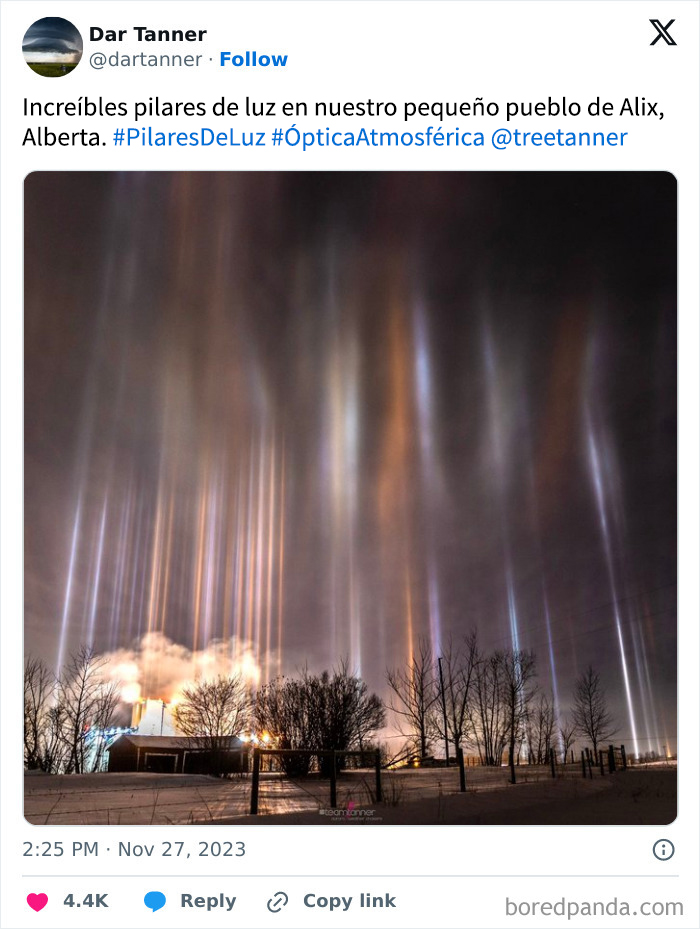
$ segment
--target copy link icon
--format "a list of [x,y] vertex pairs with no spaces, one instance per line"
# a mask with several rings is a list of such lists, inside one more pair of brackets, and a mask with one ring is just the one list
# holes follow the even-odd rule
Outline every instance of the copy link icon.
[[280,891],[267,901],[267,907],[270,912],[277,913],[288,903],[288,897],[286,893]]

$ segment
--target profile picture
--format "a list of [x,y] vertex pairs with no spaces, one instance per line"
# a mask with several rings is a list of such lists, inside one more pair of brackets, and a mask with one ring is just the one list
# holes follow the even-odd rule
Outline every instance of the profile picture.
[[22,50],[26,64],[36,73],[45,77],[61,77],[73,71],[82,58],[83,44],[81,35],[77,28],[68,20],[58,17],[45,17],[33,23],[24,35]]

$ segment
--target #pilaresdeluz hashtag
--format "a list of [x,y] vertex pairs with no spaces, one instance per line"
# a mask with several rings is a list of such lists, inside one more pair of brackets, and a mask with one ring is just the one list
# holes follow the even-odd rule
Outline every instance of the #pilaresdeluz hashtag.
[[201,147],[220,146],[243,147],[266,147],[265,131],[246,132],[231,128],[225,131],[217,132],[206,126],[194,132],[174,131],[158,131],[152,127],[147,127],[120,129],[114,131],[114,145],[154,147],[183,146]]

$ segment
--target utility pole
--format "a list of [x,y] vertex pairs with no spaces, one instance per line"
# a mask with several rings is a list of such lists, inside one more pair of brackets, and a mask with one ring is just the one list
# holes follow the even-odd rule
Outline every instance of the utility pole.
[[442,657],[438,657],[438,662],[440,686],[442,702],[444,728],[445,748],[445,764],[447,768],[449,765],[449,743],[447,723],[447,715],[446,698],[444,684],[442,665]]
[[165,701],[161,700],[162,707],[161,710],[161,720],[160,733],[161,737],[163,735],[164,717],[164,713],[166,705]]

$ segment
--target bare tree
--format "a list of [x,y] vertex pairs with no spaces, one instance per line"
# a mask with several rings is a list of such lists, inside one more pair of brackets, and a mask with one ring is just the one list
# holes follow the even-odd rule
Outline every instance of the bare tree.
[[69,747],[65,738],[66,714],[65,708],[58,702],[47,711],[46,726],[44,732],[42,760],[42,769],[49,773],[62,773],[68,769]]
[[553,699],[542,692],[532,712],[532,721],[531,732],[532,740],[529,747],[533,760],[536,764],[547,764],[553,744],[556,727],[556,717]]
[[86,737],[92,727],[105,728],[111,725],[118,700],[115,697],[119,685],[107,679],[106,671],[108,659],[98,657],[90,647],[82,646],[71,658],[57,685],[57,706],[60,710],[54,714],[54,726],[60,722],[60,737],[66,757],[65,764],[67,773],[86,773],[91,762],[91,752]]
[[456,756],[468,736],[471,705],[475,695],[475,682],[479,659],[476,631],[474,631],[456,645],[450,636],[443,651],[444,712],[430,714],[437,738],[445,742],[445,716],[447,723],[447,739],[454,748]]
[[[262,687],[256,694],[254,708],[255,728],[260,732],[269,732],[274,734],[275,743],[278,748],[285,750],[300,750],[309,751],[313,749],[312,742],[315,738],[311,716],[311,707],[304,681],[283,677],[278,677]],[[283,768],[289,776],[303,776],[310,771],[311,756],[301,754],[296,756],[283,756],[281,762]]]
[[180,700],[172,713],[176,727],[184,736],[196,737],[198,746],[209,753],[213,773],[220,775],[225,772],[225,755],[230,746],[232,737],[239,736],[249,727],[251,718],[251,700],[245,683],[240,673],[226,677],[222,676],[207,680],[201,680],[182,689]]
[[609,711],[606,693],[601,683],[599,675],[590,664],[582,675],[576,681],[574,693],[574,702],[572,710],[573,720],[580,735],[588,738],[592,745],[594,756],[597,762],[599,744],[610,738],[617,730],[614,719]]
[[515,762],[516,758],[516,744],[522,740],[525,725],[530,713],[531,705],[535,692],[534,680],[536,672],[536,665],[534,653],[517,649],[496,653],[500,663],[502,682],[502,695],[504,711],[504,732],[509,748],[509,762],[511,774],[511,783],[516,784]]
[[106,758],[106,741],[101,732],[113,725],[116,712],[121,700],[121,683],[117,681],[103,681],[97,692],[92,720],[92,726],[99,731],[97,739],[94,743],[94,748],[91,754],[91,768],[93,772],[102,771]]
[[[348,662],[343,660],[337,668],[312,676],[305,668],[298,679],[278,678],[259,690],[254,709],[258,729],[270,731],[279,748],[323,752],[363,751],[378,729],[384,725],[385,714],[381,699],[375,694],[369,693],[367,684],[349,670]],[[297,775],[308,773],[311,759],[309,755],[285,756],[281,762],[288,774]],[[330,775],[330,762],[323,755],[320,766],[323,775]],[[342,754],[336,759],[339,766],[343,765]]]
[[568,755],[576,739],[577,729],[575,722],[567,715],[563,720],[559,722],[558,729],[559,739],[563,755],[563,763],[566,764]]
[[430,645],[426,639],[421,639],[411,661],[406,666],[395,669],[387,669],[386,680],[392,693],[388,707],[395,716],[400,733],[411,740],[422,758],[428,755],[431,742],[431,736],[434,731],[433,716],[440,695],[437,684],[435,664]]
[[[317,677],[306,676],[305,682],[310,704],[310,716],[316,730],[315,741],[319,749],[325,751],[362,750],[374,733],[385,724],[385,714],[382,702],[376,694],[369,694],[367,684],[349,671],[347,661],[343,662],[330,673],[325,671]],[[322,757],[321,770],[324,775],[331,774],[327,758]],[[339,767],[344,766],[344,761],[340,755],[337,760]]]
[[25,767],[30,770],[45,769],[45,741],[49,721],[48,716],[55,685],[55,678],[42,660],[37,658],[28,658],[25,663],[24,676],[24,759]]
[[482,763],[486,765],[500,766],[506,742],[506,733],[503,692],[502,653],[493,653],[487,657],[479,656],[475,667],[475,697],[474,704],[470,711],[470,731]]

